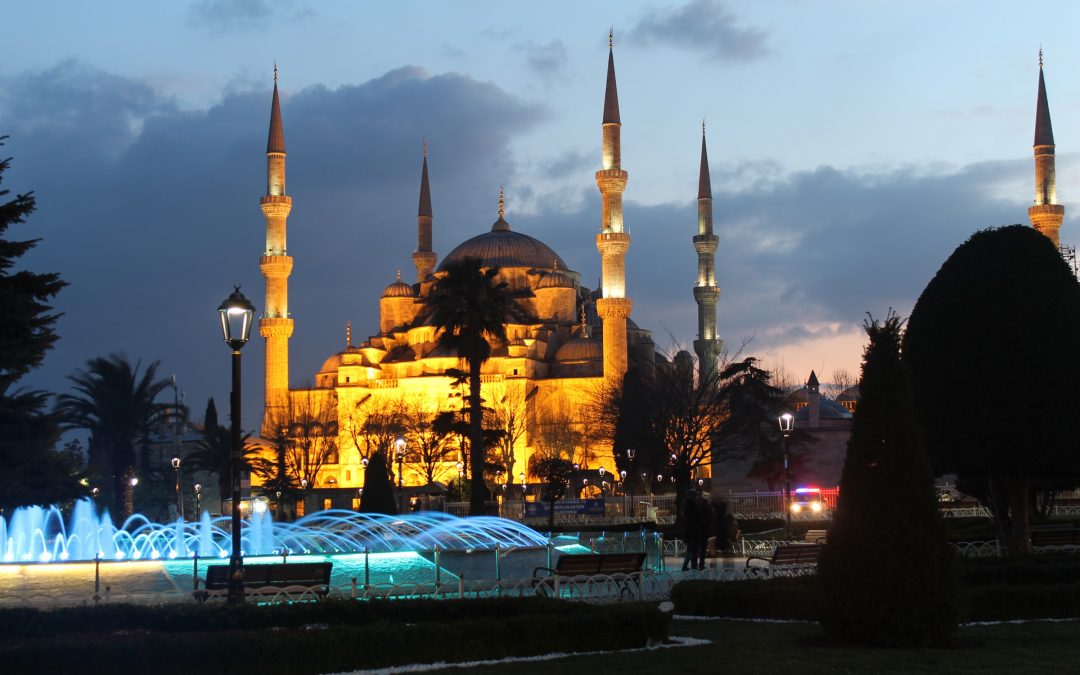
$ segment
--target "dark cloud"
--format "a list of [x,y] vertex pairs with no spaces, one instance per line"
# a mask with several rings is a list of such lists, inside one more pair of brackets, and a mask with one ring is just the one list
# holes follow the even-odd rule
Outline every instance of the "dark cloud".
[[265,27],[273,16],[287,16],[293,19],[300,19],[311,15],[312,11],[291,0],[201,0],[189,6],[189,21],[194,25],[204,27],[217,32],[252,30]]
[[565,46],[561,40],[555,40],[545,45],[537,45],[530,42],[519,45],[519,49],[525,56],[527,66],[549,83],[556,81],[563,74],[567,61],[567,52]]
[[628,38],[645,45],[658,44],[703,52],[708,58],[721,61],[747,61],[762,57],[770,52],[767,43],[768,33],[762,29],[741,26],[737,18],[724,3],[713,0],[696,0],[678,7],[668,7],[648,13],[629,32]]
[[560,178],[584,170],[592,168],[600,154],[597,150],[588,153],[577,150],[569,150],[554,157],[546,159],[540,162],[537,168],[541,177],[551,179]]
[[[183,112],[145,87],[68,61],[49,71],[7,81],[0,114],[13,138],[5,149],[16,158],[8,177],[12,188],[36,190],[41,208],[17,236],[44,237],[28,264],[41,271],[58,271],[71,284],[59,297],[61,341],[36,376],[36,385],[56,391],[65,388],[64,376],[93,356],[122,350],[133,357],[164,358],[164,373],[174,372],[194,397],[226,393],[226,352],[215,332],[214,310],[236,282],[260,308],[265,302],[258,266],[265,226],[257,201],[265,191],[265,154],[270,92],[233,92],[207,111]],[[540,122],[544,113],[490,84],[453,74],[431,77],[418,68],[402,68],[360,85],[330,89],[315,86],[293,94],[282,81],[282,105],[288,154],[288,190],[295,200],[287,244],[297,263],[290,285],[290,306],[298,326],[293,342],[292,374],[298,384],[310,379],[324,357],[342,346],[345,319],[351,319],[359,337],[377,330],[377,299],[398,268],[412,278],[422,137],[427,136],[436,221],[435,245],[444,256],[454,244],[487,229],[496,218],[497,185],[515,180],[516,170],[507,142]],[[246,414],[253,414],[261,397],[262,339],[245,348]]]
[[[59,271],[71,284],[59,297],[61,342],[29,385],[61,391],[66,375],[92,357],[120,350],[134,357],[164,359],[163,372],[177,374],[197,411],[210,392],[226,400],[228,355],[217,333],[215,308],[237,282],[260,308],[265,302],[257,263],[265,230],[257,199],[265,192],[265,157],[269,92],[234,91],[207,111],[187,112],[140,84],[66,61],[52,70],[3,81],[0,115],[12,136],[5,150],[16,158],[6,182],[15,191],[36,190],[41,210],[13,236],[44,238],[26,262],[37,271]],[[289,223],[289,251],[296,261],[290,284],[290,309],[297,323],[291,351],[291,379],[296,385],[310,381],[324,358],[343,347],[346,318],[360,338],[377,330],[377,299],[398,269],[412,281],[422,136],[428,140],[436,251],[444,258],[459,242],[486,231],[495,219],[498,185],[511,185],[508,218],[513,228],[541,239],[556,249],[589,287],[595,286],[600,267],[595,242],[601,207],[591,174],[583,172],[579,188],[550,192],[530,185],[535,175],[563,177],[595,164],[596,152],[568,151],[539,162],[513,156],[509,140],[538,126],[545,114],[493,85],[455,74],[433,76],[409,66],[360,85],[293,91],[282,81],[289,192],[296,202]],[[843,171],[827,167],[792,174],[769,162],[714,165],[720,333],[733,348],[753,336],[746,353],[857,330],[867,310],[881,316],[890,305],[905,313],[948,254],[974,230],[1024,219],[1026,194],[1001,194],[1001,185],[1016,184],[1030,172],[1029,160],[968,165],[957,170],[902,168],[873,172]],[[695,337],[695,182],[680,203],[644,206],[634,200],[635,167],[626,166],[632,176],[624,212],[631,239],[627,280],[636,322],[653,331],[657,344],[688,346]],[[245,415],[254,420],[261,400],[262,339],[245,348]]]

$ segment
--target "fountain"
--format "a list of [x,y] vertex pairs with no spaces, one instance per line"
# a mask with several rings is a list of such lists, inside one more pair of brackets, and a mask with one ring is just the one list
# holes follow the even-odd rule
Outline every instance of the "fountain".
[[[275,523],[268,512],[255,512],[242,525],[242,549],[245,556],[296,554],[393,553],[439,550],[450,551],[520,547],[542,547],[547,545],[547,538],[520,523],[495,517],[461,518],[439,512],[420,512],[401,516],[361,513],[345,510],[329,510],[311,514],[290,523]],[[117,528],[106,510],[99,514],[90,499],[77,502],[66,525],[59,507],[25,507],[17,509],[8,521],[0,517],[0,563],[44,563],[67,561],[178,560],[192,558],[228,558],[230,551],[229,516],[211,517],[206,511],[194,522],[153,523],[140,514],[133,515]]]

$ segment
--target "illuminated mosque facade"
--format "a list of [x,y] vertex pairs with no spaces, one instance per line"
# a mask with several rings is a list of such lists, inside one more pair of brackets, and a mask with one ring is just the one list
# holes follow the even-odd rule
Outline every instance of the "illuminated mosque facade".
[[[667,360],[658,354],[649,332],[631,321],[632,302],[628,290],[625,257],[631,242],[623,220],[623,193],[629,177],[621,162],[621,125],[612,46],[610,39],[602,124],[602,163],[595,176],[602,200],[600,230],[595,239],[601,262],[600,289],[590,289],[580,284],[580,275],[555,251],[538,239],[513,229],[506,218],[501,189],[497,217],[490,229],[461,243],[440,260],[433,248],[434,213],[431,199],[426,146],[420,178],[417,246],[412,255],[416,278],[411,284],[399,277],[385,288],[379,300],[379,332],[356,345],[348,327],[345,348],[325,360],[309,389],[289,388],[289,339],[295,327],[288,308],[288,280],[294,263],[286,248],[287,219],[293,202],[285,188],[286,148],[275,73],[267,153],[267,193],[260,201],[266,221],[266,246],[259,263],[266,283],[265,311],[258,325],[265,342],[265,409],[262,436],[271,438],[276,420],[286,419],[298,403],[335,408],[337,421],[325,430],[338,436],[336,456],[320,468],[311,487],[329,494],[336,488],[343,496],[333,506],[345,506],[344,498],[363,485],[363,464],[367,451],[356,437],[367,416],[396,403],[418,404],[432,414],[454,408],[455,381],[446,371],[465,368],[457,355],[439,347],[425,299],[448,263],[470,257],[481,257],[484,268],[499,267],[498,279],[507,283],[515,300],[504,344],[492,344],[492,356],[482,367],[484,401],[515,401],[524,417],[523,432],[514,444],[504,482],[519,483],[538,447],[546,420],[570,414],[579,430],[589,427],[582,415],[607,382],[619,383],[631,364],[647,370]],[[693,293],[699,309],[699,335],[694,344],[702,368],[715,368],[722,346],[716,330],[716,305],[719,292],[713,267],[718,240],[713,231],[709,173],[703,127],[698,200],[698,228],[692,242],[698,255],[698,283]],[[585,468],[615,470],[610,439],[589,438],[572,454]],[[428,479],[408,458],[402,472],[405,485],[423,485]],[[438,480],[454,480],[459,474],[458,455],[449,455]]]
[[[363,461],[368,452],[358,444],[356,431],[368,415],[396,402],[422,406],[431,414],[451,409],[456,382],[446,371],[464,367],[458,356],[439,347],[425,299],[448,263],[468,257],[481,257],[485,268],[496,267],[516,298],[505,344],[492,344],[492,356],[482,367],[484,401],[517,401],[526,420],[506,464],[505,482],[518,482],[539,447],[547,419],[585,411],[607,383],[619,383],[631,364],[646,370],[665,363],[647,331],[632,321],[625,260],[631,238],[624,225],[622,197],[629,177],[621,162],[621,125],[612,46],[610,40],[602,121],[602,159],[595,178],[603,202],[596,244],[601,261],[600,289],[589,289],[561,256],[537,238],[513,229],[505,216],[501,189],[497,217],[490,229],[461,243],[441,260],[433,249],[434,220],[425,147],[419,190],[417,245],[412,254],[416,281],[394,280],[379,297],[379,332],[356,345],[348,328],[345,349],[324,360],[311,388],[289,388],[289,339],[295,327],[288,308],[288,280],[294,263],[286,248],[287,219],[293,203],[285,188],[286,148],[275,72],[267,153],[267,191],[260,201],[266,221],[266,245],[259,264],[266,283],[265,310],[258,327],[266,342],[263,437],[273,436],[272,425],[300,400],[336,410],[336,419],[324,431],[337,435],[337,450],[313,477],[314,489],[354,492],[363,485]],[[697,229],[691,240],[698,257],[698,274],[693,293],[698,309],[698,335],[693,344],[700,370],[715,369],[723,347],[717,332],[716,311],[720,291],[713,266],[719,238],[713,232],[712,197],[704,127],[700,158]],[[1065,210],[1056,198],[1055,149],[1040,52],[1034,148],[1036,195],[1028,214],[1032,225],[1060,248],[1059,233]],[[615,470],[610,440],[583,436],[572,454],[585,468]],[[807,449],[815,464],[842,465],[843,442]],[[740,468],[725,467],[722,486],[753,488]],[[428,481],[410,460],[402,472],[405,485],[420,485]],[[440,472],[443,481],[459,477],[458,455],[450,454]],[[828,485],[831,473],[822,465],[818,481]],[[698,476],[706,477],[719,466],[702,466]],[[693,358],[683,351],[674,360],[685,364]],[[588,420],[578,417],[573,424],[587,429]]]

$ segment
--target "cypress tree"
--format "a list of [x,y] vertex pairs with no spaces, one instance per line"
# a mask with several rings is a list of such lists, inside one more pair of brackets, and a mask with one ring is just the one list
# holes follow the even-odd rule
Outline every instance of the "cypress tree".
[[396,515],[398,511],[395,499],[394,490],[389,478],[385,454],[381,451],[376,451],[371,456],[365,471],[364,489],[361,500],[360,511],[368,513],[380,513],[390,515]]
[[818,571],[823,625],[829,634],[849,642],[882,646],[903,646],[945,643],[957,625],[957,584],[953,552],[946,539],[933,488],[933,480],[916,417],[906,368],[900,357],[901,319],[891,311],[883,324],[871,318],[864,326],[870,338],[864,354],[860,386],[861,398],[855,414],[841,481],[839,500]]

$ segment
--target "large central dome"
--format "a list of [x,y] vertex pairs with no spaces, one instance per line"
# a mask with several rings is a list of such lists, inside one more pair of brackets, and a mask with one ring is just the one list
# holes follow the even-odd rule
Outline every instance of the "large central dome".
[[438,267],[441,272],[448,263],[461,260],[467,257],[477,257],[483,259],[483,267],[517,268],[519,267],[549,269],[556,267],[563,270],[568,269],[562,258],[552,249],[541,241],[527,235],[510,230],[508,224],[501,215],[493,225],[491,231],[466,240],[450,252]]

